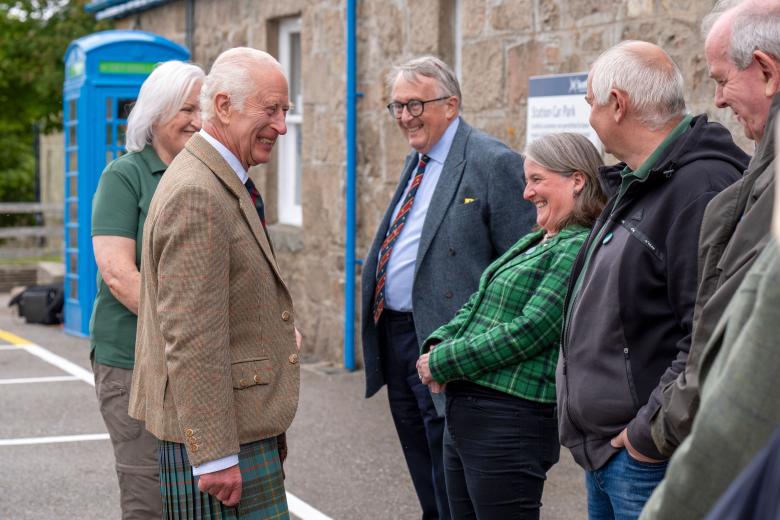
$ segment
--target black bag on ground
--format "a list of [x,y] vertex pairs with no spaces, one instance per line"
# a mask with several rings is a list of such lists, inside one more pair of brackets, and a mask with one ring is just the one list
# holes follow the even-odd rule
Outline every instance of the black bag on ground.
[[17,305],[19,314],[25,318],[26,323],[55,324],[62,323],[62,314],[64,303],[64,292],[63,283],[58,284],[29,286],[22,292],[9,301],[9,306]]

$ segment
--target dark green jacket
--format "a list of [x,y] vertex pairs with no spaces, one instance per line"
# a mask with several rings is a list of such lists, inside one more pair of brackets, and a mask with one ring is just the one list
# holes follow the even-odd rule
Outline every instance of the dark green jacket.
[[441,341],[431,352],[429,364],[434,379],[442,383],[462,378],[515,396],[539,402],[555,402],[555,369],[558,357],[559,340],[563,321],[563,302],[573,262],[588,233],[584,227],[573,226],[563,230],[548,242],[540,243],[544,231],[532,232],[519,240],[514,246],[487,268],[481,278],[478,290],[452,320],[432,333],[422,347],[423,352],[428,351],[431,344]]

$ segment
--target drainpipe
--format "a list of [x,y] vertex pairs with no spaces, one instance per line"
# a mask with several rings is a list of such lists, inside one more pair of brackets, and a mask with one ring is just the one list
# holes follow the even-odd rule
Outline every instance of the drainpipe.
[[346,139],[346,230],[345,253],[345,284],[344,333],[344,367],[351,372],[356,369],[354,337],[356,271],[355,247],[356,225],[356,163],[357,149],[356,134],[357,120],[356,101],[361,94],[356,91],[357,60],[356,45],[356,0],[346,0]]

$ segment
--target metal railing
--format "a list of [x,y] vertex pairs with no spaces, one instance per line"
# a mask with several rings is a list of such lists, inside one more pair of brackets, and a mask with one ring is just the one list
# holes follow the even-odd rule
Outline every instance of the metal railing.
[[[61,255],[64,231],[63,224],[52,225],[0,227],[0,258],[17,258]],[[11,203],[0,203],[0,214],[35,214],[44,217],[37,219],[41,222],[61,222],[63,214],[63,203],[13,202]]]

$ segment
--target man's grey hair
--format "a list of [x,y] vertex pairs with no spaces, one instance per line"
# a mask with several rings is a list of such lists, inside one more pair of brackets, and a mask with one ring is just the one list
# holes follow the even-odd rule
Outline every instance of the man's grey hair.
[[621,90],[628,95],[631,107],[642,124],[654,130],[660,129],[672,120],[686,113],[683,76],[679,68],[670,57],[666,64],[649,59],[630,47],[638,41],[626,40],[612,47],[600,55],[591,67],[589,75],[595,104],[602,106],[608,103],[611,89]]
[[720,0],[706,18],[707,26],[703,21],[702,28],[708,36],[717,20],[727,12],[735,10],[733,19],[731,23],[731,31],[729,45],[729,57],[739,70],[743,70],[749,67],[753,60],[753,54],[754,50],[760,50],[780,61],[780,2],[775,2],[755,0]]
[[737,6],[743,2],[743,0],[718,0],[711,11],[703,19],[701,25],[701,35],[705,41],[712,28],[719,18],[726,12]]
[[458,80],[452,69],[440,59],[434,56],[423,56],[408,61],[399,65],[394,66],[387,76],[387,83],[390,91],[399,76],[410,82],[417,82],[421,76],[424,77],[433,78],[439,86],[439,96],[454,96],[458,98],[458,105],[460,106],[462,99],[460,87]]
[[231,105],[235,110],[242,111],[247,98],[255,93],[256,89],[251,73],[259,65],[273,65],[281,71],[282,67],[276,59],[266,52],[247,47],[236,47],[223,52],[217,57],[205,79],[201,92],[200,100],[202,120],[211,120],[215,117],[214,106],[215,99],[218,93],[225,93],[229,95]]
[[167,122],[173,118],[181,108],[197,83],[204,80],[205,74],[199,66],[193,64],[175,60],[171,60],[157,65],[141,86],[138,97],[128,117],[126,139],[126,150],[133,152],[141,151],[146,146],[152,143],[154,125]]

